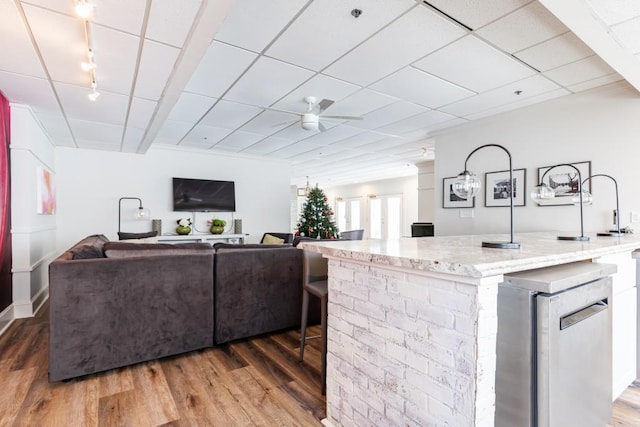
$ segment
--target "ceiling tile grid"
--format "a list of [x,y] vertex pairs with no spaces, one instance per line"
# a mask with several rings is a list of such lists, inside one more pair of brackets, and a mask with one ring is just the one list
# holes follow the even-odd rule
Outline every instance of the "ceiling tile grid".
[[[92,29],[96,51],[98,100],[89,102],[90,77],[79,69],[79,62],[87,57],[83,22],[75,15],[72,0],[0,1],[0,36],[6,45],[0,62],[0,88],[12,101],[29,105],[57,145],[137,153],[151,142],[207,150],[221,150],[287,160],[293,164],[292,184],[314,174],[313,180],[338,184],[366,178],[375,179],[416,170],[410,165],[433,158],[431,136],[434,131],[621,80],[621,76],[536,0],[348,0],[307,0],[235,1],[224,18],[210,1],[95,0]],[[631,56],[640,54],[640,5],[636,0],[585,0],[607,31]],[[327,130],[323,132],[303,130],[299,119],[309,106],[303,100],[308,96],[335,101],[323,115],[362,116],[362,120],[321,120]],[[221,22],[205,31],[198,26],[209,12]],[[183,93],[166,96],[171,87]]]

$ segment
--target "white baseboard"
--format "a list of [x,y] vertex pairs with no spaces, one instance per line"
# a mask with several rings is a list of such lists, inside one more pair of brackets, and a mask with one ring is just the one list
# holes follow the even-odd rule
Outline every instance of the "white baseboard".
[[0,337],[4,333],[15,320],[14,309],[13,305],[9,305],[4,311],[0,313]]
[[49,296],[49,290],[48,286],[40,291],[31,301],[30,303],[20,304],[14,304],[14,318],[24,318],[33,317],[37,312],[43,305],[47,300]]

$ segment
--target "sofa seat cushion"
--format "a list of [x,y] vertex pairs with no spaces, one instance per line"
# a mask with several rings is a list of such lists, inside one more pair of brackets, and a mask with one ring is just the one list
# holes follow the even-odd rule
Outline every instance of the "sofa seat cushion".
[[162,243],[139,243],[117,242],[108,242],[103,247],[106,258],[122,258],[167,255],[185,255],[200,254],[204,252],[212,252],[211,246],[206,243],[160,244]]

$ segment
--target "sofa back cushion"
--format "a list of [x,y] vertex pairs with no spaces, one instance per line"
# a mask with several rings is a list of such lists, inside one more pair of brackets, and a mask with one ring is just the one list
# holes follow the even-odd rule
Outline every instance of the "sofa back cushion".
[[212,252],[211,246],[207,243],[192,243],[172,244],[150,243],[107,242],[103,247],[106,258],[122,258],[146,256],[169,255],[183,255],[200,254],[204,252]]
[[63,256],[64,259],[80,259],[103,258],[104,256],[103,247],[105,243],[109,242],[108,238],[101,234],[97,234],[88,236],[78,242],[67,251]]

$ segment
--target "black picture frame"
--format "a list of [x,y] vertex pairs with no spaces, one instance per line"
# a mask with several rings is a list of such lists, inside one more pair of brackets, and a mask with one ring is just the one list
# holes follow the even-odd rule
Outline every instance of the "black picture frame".
[[444,177],[443,180],[443,208],[448,209],[471,208],[475,207],[475,197],[471,197],[470,199],[464,199],[459,197],[453,193],[452,186],[453,182],[458,178],[456,177]]
[[[536,185],[543,183],[552,188],[556,193],[555,198],[546,201],[538,206],[566,206],[573,205],[572,198],[577,195],[580,185],[577,174],[574,169],[568,166],[560,166],[556,167],[552,166],[538,167],[538,176]],[[591,161],[583,161],[579,162],[565,162],[580,170],[582,181],[591,176]],[[585,189],[591,193],[591,179],[585,183]],[[545,176],[544,182],[541,182],[541,178],[548,169],[554,169]]]
[[[505,170],[485,173],[485,207],[510,207],[508,182],[509,178],[509,170]],[[526,168],[513,169],[513,178],[515,182],[515,186],[514,207],[526,206]]]

